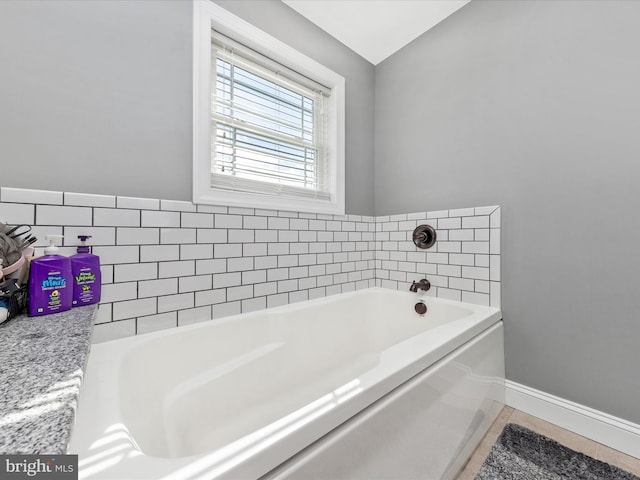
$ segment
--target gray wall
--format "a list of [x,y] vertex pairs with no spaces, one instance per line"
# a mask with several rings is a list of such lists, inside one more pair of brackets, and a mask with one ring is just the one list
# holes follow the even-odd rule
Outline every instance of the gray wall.
[[483,205],[503,205],[503,309],[505,322],[507,378],[639,423],[640,380],[638,374],[640,327],[640,281],[640,214],[640,65],[636,48],[640,43],[640,2],[492,1],[474,1],[376,67],[375,207],[376,215]]
[[191,31],[192,13],[189,3],[177,1],[73,1],[0,1],[0,106],[0,150],[4,167],[0,177],[3,186],[187,200],[191,198],[191,96],[192,88]]
[[[185,0],[74,1],[60,0],[53,2],[4,0],[0,4],[0,147],[3,168],[0,177],[3,186],[136,196],[168,199],[191,200],[192,150],[192,3]],[[373,215],[373,66],[277,0],[218,3],[343,75],[347,82],[347,213]]]

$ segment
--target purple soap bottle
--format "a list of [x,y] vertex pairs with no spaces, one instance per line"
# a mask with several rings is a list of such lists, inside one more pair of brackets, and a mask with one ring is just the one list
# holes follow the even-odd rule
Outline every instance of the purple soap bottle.
[[101,289],[101,273],[99,256],[90,253],[90,247],[85,244],[86,240],[92,236],[86,235],[77,235],[81,242],[77,249],[77,253],[70,257],[73,281],[73,291],[72,306],[75,307],[97,303],[100,301]]
[[50,241],[50,245],[45,249],[45,255],[31,261],[29,276],[29,316],[36,316],[62,312],[70,309],[72,302],[72,271],[70,258],[58,255],[58,248],[54,245],[55,240],[63,239],[62,235],[47,235],[46,238]]

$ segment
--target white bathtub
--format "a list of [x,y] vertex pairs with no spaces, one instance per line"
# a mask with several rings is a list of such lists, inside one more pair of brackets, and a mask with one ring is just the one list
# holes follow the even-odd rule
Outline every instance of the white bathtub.
[[[504,371],[501,312],[497,309],[438,299],[414,293],[373,288],[92,346],[69,452],[79,454],[80,479],[228,479],[289,478],[296,479],[453,478],[502,406]],[[415,313],[414,304],[422,298],[429,308],[424,317]]]

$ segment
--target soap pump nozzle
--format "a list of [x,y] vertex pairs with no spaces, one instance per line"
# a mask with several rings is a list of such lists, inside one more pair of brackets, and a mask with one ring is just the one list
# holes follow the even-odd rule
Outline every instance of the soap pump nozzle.
[[92,236],[88,235],[78,235],[78,239],[82,242],[81,243],[77,248],[77,253],[90,253],[90,247],[85,244],[86,240]]
[[60,241],[64,238],[63,237],[62,235],[57,235],[49,234],[51,235],[46,235],[45,237],[50,243],[45,249],[44,251],[45,255],[57,255],[59,250],[55,243],[56,241]]

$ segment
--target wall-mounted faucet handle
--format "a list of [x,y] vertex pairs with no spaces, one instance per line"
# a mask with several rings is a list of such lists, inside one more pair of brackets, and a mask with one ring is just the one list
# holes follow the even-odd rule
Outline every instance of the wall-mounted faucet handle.
[[413,281],[412,285],[410,287],[410,291],[412,292],[416,292],[419,290],[427,291],[429,290],[431,286],[430,282],[426,279],[423,279],[418,282]]
[[420,225],[414,230],[413,235],[413,241],[415,245],[419,248],[423,249],[427,249],[431,247],[435,244],[437,235],[435,230],[432,226],[424,224],[426,225]]

